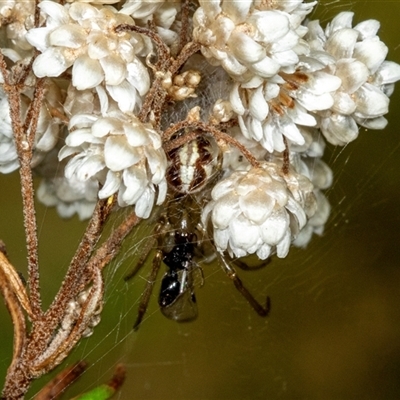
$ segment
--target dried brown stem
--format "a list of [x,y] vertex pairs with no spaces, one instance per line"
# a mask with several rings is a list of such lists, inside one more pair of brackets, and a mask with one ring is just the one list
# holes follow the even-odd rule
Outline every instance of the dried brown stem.
[[78,293],[83,274],[87,268],[87,263],[90,258],[95,247],[99,239],[106,220],[110,213],[113,206],[113,200],[107,199],[98,201],[91,219],[87,225],[86,230],[78,248],[72,260],[66,276],[61,287],[48,311],[46,313],[46,317],[49,321],[49,328],[53,330],[60,321],[60,315],[62,316],[67,303]]
[[35,9],[34,20],[35,28],[39,27],[40,19],[40,10],[39,5],[40,1],[39,0],[35,0]]
[[44,80],[38,80],[33,99],[29,108],[27,117],[24,125],[22,122],[21,96],[20,91],[29,72],[33,59],[20,78],[18,82],[10,82],[10,75],[7,70],[7,66],[2,54],[0,54],[0,69],[4,77],[5,83],[3,87],[8,96],[10,107],[10,114],[16,147],[20,164],[21,194],[22,192],[24,222],[27,248],[28,258],[28,280],[31,304],[30,316],[33,320],[38,319],[42,316],[39,282],[38,251],[37,226],[34,202],[34,196],[33,181],[31,167],[31,163],[33,155],[34,142],[40,110],[44,94]]
[[287,140],[285,136],[282,136],[284,141],[285,149],[283,152],[283,160],[282,171],[284,175],[287,175],[289,173],[290,165],[290,155],[289,148]]
[[24,157],[21,161],[20,174],[23,203],[23,209],[26,240],[28,255],[28,283],[31,303],[34,319],[40,318],[42,314],[39,277],[38,256],[38,246],[37,231],[36,214],[34,204],[34,197],[33,180],[29,161]]
[[3,54],[0,50],[0,71],[3,76],[5,82],[8,82],[9,77],[9,73],[7,69],[7,65],[4,58]]
[[1,273],[5,275],[3,279],[7,278],[8,286],[14,293],[18,299],[20,304],[27,313],[29,317],[33,320],[34,318],[30,303],[29,298],[24,285],[15,269],[11,264],[3,252],[0,252],[0,269]]
[[112,232],[110,236],[97,250],[93,256],[88,263],[88,268],[92,268],[96,267],[102,269],[113,259],[117,256],[120,249],[123,241],[126,237],[132,230],[141,220],[134,212],[131,212],[117,228]]
[[24,85],[25,81],[32,70],[32,67],[33,63],[38,55],[40,54],[38,50],[35,49],[31,58],[28,64],[24,65],[18,77],[15,78],[15,85],[19,87],[19,89],[22,89],[23,85]]
[[172,75],[175,75],[191,56],[201,49],[201,45],[198,43],[194,42],[190,42],[185,45],[185,46],[174,61],[173,62],[171,68],[170,66],[170,71]]
[[49,345],[48,350],[35,359],[34,364],[30,366],[30,370],[35,376],[39,376],[51,370],[61,363],[80,339],[81,339],[83,333],[88,326],[91,317],[102,300],[104,292],[104,286],[101,272],[98,268],[93,271],[93,284],[88,297],[82,308],[79,316],[75,324],[72,329],[66,337],[61,331],[60,335],[63,340],[59,341],[57,340],[57,336],[54,338],[55,346]]
[[[13,323],[14,329],[13,359],[8,371],[12,370],[18,362],[23,351],[26,339],[26,329],[25,318],[12,284],[8,273],[0,267],[0,288]],[[1,258],[5,258],[4,254],[0,253]]]
[[[176,59],[172,59],[169,48],[158,34],[152,29],[126,24],[121,24],[115,28],[115,32],[133,31],[148,36],[155,44],[157,51],[158,58],[156,64],[151,68],[157,72],[166,73],[170,73],[171,78],[178,73],[183,64],[188,60],[188,58],[199,50],[201,46],[197,43],[191,42],[187,44],[187,32],[185,32],[185,39],[183,39],[183,32],[181,36],[181,49]],[[160,127],[162,110],[167,97],[166,91],[162,85],[162,77],[155,74],[155,78],[152,85],[146,97],[138,116],[141,122],[146,122],[152,112],[153,118],[153,128],[158,129]],[[189,2],[185,2],[183,9],[183,19],[188,18],[189,9]],[[187,30],[187,26],[182,26],[182,32]]]
[[28,109],[23,128],[24,132],[26,132],[28,141],[29,147],[33,149],[35,137],[40,111],[41,106],[43,101],[45,90],[45,79],[38,79],[35,89],[33,99],[30,104]]
[[[140,122],[147,122],[149,114],[152,112],[154,116],[154,122],[153,124],[156,129],[159,127],[161,119],[161,110],[166,98],[166,92],[162,85],[162,77],[156,75],[151,88],[147,94],[142,107],[138,115]],[[156,71],[167,72],[171,65],[172,60],[169,48],[164,42],[160,36],[151,29],[125,24],[121,24],[115,28],[115,32],[133,31],[148,36],[156,45],[158,58],[156,64],[151,68]]]
[[165,152],[168,154],[169,153],[173,150],[179,147],[180,147],[186,143],[190,142],[198,137],[203,135],[205,133],[201,132],[203,131],[193,130],[182,135],[177,138],[164,143],[163,147]]
[[162,108],[166,100],[167,94],[164,88],[162,87],[161,78],[157,78],[154,82],[150,90],[145,99],[145,101],[140,111],[138,116],[141,122],[146,122],[151,112],[154,116],[153,128],[159,129],[161,118]]
[[[30,293],[31,305],[34,319],[40,318],[42,314],[39,283],[38,252],[37,227],[34,200],[34,193],[31,163],[33,152],[33,140],[29,140],[22,124],[21,105],[21,101],[20,94],[15,86],[11,85],[4,85],[4,89],[8,94],[8,98],[10,105],[10,114],[15,140],[20,166],[19,172],[20,176],[25,231],[28,256],[28,281]],[[35,109],[38,113],[41,106],[38,105],[39,109]]]

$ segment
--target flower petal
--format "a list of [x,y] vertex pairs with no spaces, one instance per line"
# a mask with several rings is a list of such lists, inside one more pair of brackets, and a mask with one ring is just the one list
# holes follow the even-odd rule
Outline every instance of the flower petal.
[[33,71],[37,77],[56,77],[62,74],[68,68],[72,65],[74,60],[67,60],[63,53],[64,49],[58,48],[50,47],[41,54],[36,58],[33,64]]
[[108,137],[105,143],[104,148],[104,157],[106,166],[112,171],[121,171],[137,163],[141,159],[142,155],[140,151],[135,148],[131,147],[123,136],[116,135]]
[[73,86],[79,90],[83,90],[96,87],[104,80],[104,75],[103,70],[100,65],[98,61],[90,58],[86,55],[81,55],[75,62],[73,66],[72,73],[72,82]]

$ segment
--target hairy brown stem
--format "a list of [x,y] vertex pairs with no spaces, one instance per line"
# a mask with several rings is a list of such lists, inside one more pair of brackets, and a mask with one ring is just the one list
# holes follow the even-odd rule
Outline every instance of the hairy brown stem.
[[285,136],[282,136],[284,141],[285,149],[283,152],[283,160],[282,171],[284,175],[287,175],[289,173],[290,165],[290,155],[289,148],[287,140]]
[[201,46],[199,43],[194,42],[190,42],[185,45],[185,46],[174,61],[173,62],[170,71],[172,75],[175,75],[191,56],[200,50]]
[[[37,226],[34,202],[34,193],[31,163],[33,152],[33,144],[34,140],[29,140],[22,124],[21,105],[20,95],[15,86],[7,84],[5,89],[8,94],[10,106],[10,113],[17,151],[20,164],[19,171],[20,175],[23,210],[26,241],[28,256],[28,282],[29,286],[32,312],[36,320],[42,316],[39,282],[38,251]],[[37,114],[40,109],[40,104],[36,110]]]
[[18,299],[19,303],[28,315],[31,320],[34,320],[34,316],[31,307],[30,301],[24,285],[20,277],[13,266],[9,261],[3,251],[0,251],[0,269],[1,273],[5,275],[4,277],[7,281],[10,288]]
[[22,112],[20,91],[28,74],[28,69],[26,69],[22,79],[17,82],[11,82],[6,63],[2,54],[0,54],[0,69],[3,75],[5,81],[3,88],[7,94],[10,107],[10,115],[14,136],[15,143],[20,164],[19,171],[20,175],[24,222],[26,239],[28,262],[28,283],[29,287],[32,313],[31,318],[35,319],[39,319],[42,315],[39,281],[38,250],[37,227],[34,203],[34,195],[33,180],[31,168],[35,136],[41,106],[44,94],[44,80],[38,80],[30,107],[24,125],[22,122],[23,117]]
[[29,388],[30,380],[22,371],[21,364],[21,357],[24,351],[26,342],[26,328],[25,317],[13,288],[5,271],[0,267],[0,289],[11,317],[13,324],[14,330],[13,359],[7,371],[6,379],[2,395],[2,399],[19,399],[21,393],[23,394]]
[[82,337],[86,328],[87,328],[91,318],[96,309],[101,308],[104,292],[104,284],[101,272],[99,269],[95,269],[92,274],[92,286],[88,296],[80,311],[79,316],[76,320],[71,330],[70,330],[67,335],[65,331],[58,331],[52,340],[57,344],[54,347],[51,342],[46,351],[42,352],[39,356],[34,358],[30,364],[30,371],[36,378],[50,371],[62,362]]
[[88,268],[94,268],[95,266],[100,269],[102,269],[113,259],[117,256],[120,249],[123,241],[126,237],[132,230],[141,220],[134,212],[131,212],[118,227],[118,228],[113,231],[109,237],[97,250],[93,256],[88,263]]
[[15,85],[20,87],[21,89],[25,82],[25,81],[28,77],[29,73],[32,71],[32,67],[33,63],[38,55],[40,54],[38,50],[35,49],[31,58],[28,64],[24,65],[21,72],[20,70],[19,77],[15,77]]
[[[138,115],[140,121],[146,123],[151,112],[154,114],[154,120],[153,122],[154,128],[158,129],[161,121],[161,111],[166,99],[166,92],[162,85],[162,77],[155,75],[155,78],[151,87],[145,98],[144,103]],[[157,51],[158,58],[155,65],[150,65],[153,70],[166,73],[170,67],[172,60],[169,48],[158,34],[151,29],[125,24],[121,24],[115,28],[116,33],[127,31],[136,32],[144,35],[150,38],[155,44]]]
[[4,58],[3,54],[0,50],[0,71],[3,76],[5,82],[8,82],[9,78],[9,73],[7,69],[7,65]]
[[[88,269],[87,262],[98,240],[107,217],[110,213],[113,203],[112,199],[99,201],[79,247],[72,261],[66,277],[55,299],[47,312],[38,320],[33,321],[30,334],[26,337],[24,316],[21,311],[21,322],[17,323],[22,333],[19,338],[26,338],[26,340],[19,339],[18,354],[14,350],[15,357],[7,373],[6,381],[3,391],[4,399],[21,399],[29,388],[31,381],[57,366],[69,353],[82,336],[94,312],[102,301],[103,293],[103,285],[100,269]],[[86,302],[82,307],[79,317],[70,328],[60,329],[60,323],[66,314],[68,302],[77,295],[82,281],[93,284]],[[16,325],[15,318],[12,313],[14,325]]]
[[138,116],[141,122],[147,122],[149,114],[152,113],[154,117],[153,126],[155,129],[159,129],[160,124],[161,120],[162,108],[165,102],[167,96],[166,92],[162,86],[160,78],[157,78],[154,82],[150,90],[146,96],[144,103],[140,111]]
[[44,96],[45,92],[45,86],[44,88],[45,80],[43,79],[38,79],[35,89],[33,99],[30,104],[28,109],[23,128],[24,132],[26,132],[28,141],[29,147],[33,149],[40,111]]
[[39,27],[40,19],[40,9],[38,5],[39,5],[39,0],[35,0],[35,6],[34,23],[36,28]]
[[9,369],[13,368],[14,364],[16,364],[23,350],[26,338],[25,333],[26,328],[25,319],[22,309],[19,303],[16,295],[4,271],[0,267],[0,289],[13,322],[14,332],[13,359]]
[[92,217],[87,226],[84,235],[76,252],[72,260],[66,276],[60,289],[45,316],[50,329],[54,329],[60,321],[60,314],[62,317],[65,308],[70,299],[77,295],[84,271],[88,269],[87,263],[90,258],[102,232],[105,222],[109,215],[113,206],[113,201],[107,199],[98,201]]

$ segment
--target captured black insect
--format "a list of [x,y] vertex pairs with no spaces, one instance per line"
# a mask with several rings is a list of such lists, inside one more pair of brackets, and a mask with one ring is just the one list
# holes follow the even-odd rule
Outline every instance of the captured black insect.
[[162,313],[169,318],[178,321],[188,321],[197,317],[197,307],[193,284],[193,261],[196,237],[193,233],[187,233],[179,230],[175,232],[175,245],[172,250],[163,257],[163,261],[168,269],[162,280],[159,298],[159,303]]

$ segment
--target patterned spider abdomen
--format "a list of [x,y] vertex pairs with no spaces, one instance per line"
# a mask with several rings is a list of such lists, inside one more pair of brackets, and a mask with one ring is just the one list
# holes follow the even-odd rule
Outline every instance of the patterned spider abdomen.
[[168,153],[170,164],[166,173],[166,178],[170,186],[179,193],[185,194],[189,194],[197,192],[204,188],[208,184],[215,173],[219,162],[218,155],[219,150],[215,142],[211,139],[200,136],[195,139],[184,144]]

